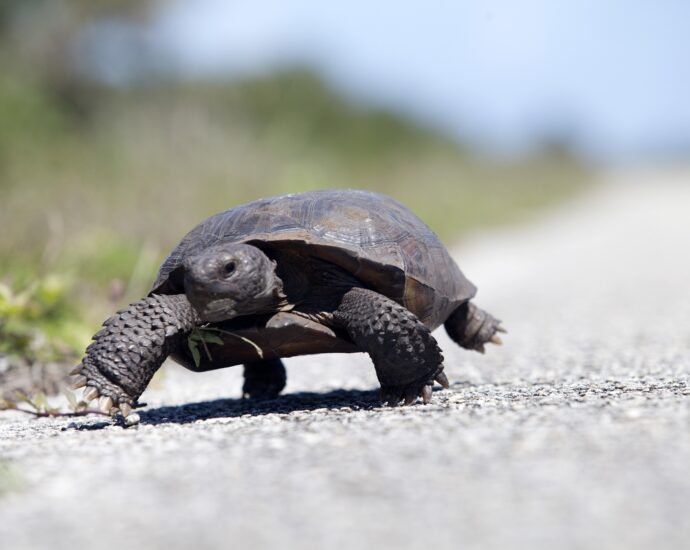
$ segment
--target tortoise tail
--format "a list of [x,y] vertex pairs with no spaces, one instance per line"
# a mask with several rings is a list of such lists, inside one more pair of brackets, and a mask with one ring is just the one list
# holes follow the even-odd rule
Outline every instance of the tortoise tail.
[[446,321],[444,326],[451,339],[464,348],[484,353],[484,344],[488,342],[501,345],[501,341],[496,332],[507,332],[501,325],[501,321],[495,318],[490,314],[468,301],[457,308]]

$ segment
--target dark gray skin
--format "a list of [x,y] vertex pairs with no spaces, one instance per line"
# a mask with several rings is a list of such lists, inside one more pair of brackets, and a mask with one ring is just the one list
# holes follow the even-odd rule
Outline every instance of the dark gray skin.
[[[359,286],[356,280],[335,266],[323,262],[315,277],[299,295],[286,296],[283,282],[276,273],[276,263],[256,247],[243,244],[226,244],[212,247],[186,260],[184,280],[186,295],[154,295],[138,302],[107,320],[87,350],[86,356],[73,378],[73,386],[89,386],[85,393],[86,398],[101,396],[102,409],[112,412],[118,408],[128,414],[168,354],[194,327],[236,317],[290,310],[294,314],[345,331],[357,348],[371,355],[381,386],[381,399],[391,407],[400,403],[413,404],[420,396],[424,403],[430,402],[434,380],[447,388],[448,382],[443,370],[441,351],[429,329],[404,307],[379,293]],[[445,326],[452,339],[465,348],[482,351],[486,342],[498,342],[495,333],[502,330],[499,321],[467,301],[446,321]],[[275,358],[245,364],[244,395],[259,397],[275,397],[285,386],[285,369],[280,359]]]
[[211,323],[246,315],[276,312],[288,304],[283,289],[283,281],[275,274],[276,262],[270,259],[258,248],[244,244],[211,246],[199,254],[187,259],[184,263],[184,286],[186,295],[202,321]]
[[298,296],[286,296],[282,280],[275,273],[276,265],[259,249],[250,245],[225,244],[212,247],[186,261],[184,281],[187,297],[203,322],[215,322],[240,316],[274,312],[288,309],[296,314],[315,319],[327,326],[345,330],[356,346],[372,357],[382,389],[382,399],[393,406],[403,399],[409,404],[419,396],[428,402],[434,378],[442,374],[442,355],[430,331],[403,307],[378,293],[360,287],[357,281],[332,264],[321,263],[315,280],[311,280],[308,289]]
[[[286,374],[281,358],[314,353],[367,352],[372,358],[381,387],[381,399],[391,406],[430,400],[433,381],[447,387],[442,354],[430,331],[443,324],[451,338],[463,348],[483,352],[486,342],[499,343],[500,322],[471,303],[476,291],[434,233],[406,207],[384,195],[358,190],[327,190],[263,199],[224,211],[206,220],[190,231],[162,264],[150,295],[110,317],[93,339],[82,362],[72,373],[73,387],[85,387],[84,400],[100,397],[102,411],[129,413],[167,356],[197,373],[243,363],[245,371],[244,395],[251,397],[275,397],[285,387]],[[199,335],[198,328],[212,332],[220,341],[195,358],[191,352],[187,338]]]

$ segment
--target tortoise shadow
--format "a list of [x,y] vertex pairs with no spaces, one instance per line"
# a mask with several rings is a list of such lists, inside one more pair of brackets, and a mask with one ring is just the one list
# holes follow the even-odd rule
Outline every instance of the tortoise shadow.
[[334,390],[326,393],[304,392],[282,395],[273,399],[241,399],[226,398],[197,402],[174,406],[165,406],[139,411],[140,423],[144,425],[177,424],[186,424],[201,420],[220,418],[234,418],[242,416],[262,416],[270,414],[285,414],[301,411],[307,412],[322,409],[370,410],[381,406],[378,390]]
[[[342,410],[346,412],[377,409],[384,407],[379,398],[379,390],[345,390],[339,389],[324,393],[314,392],[302,392],[282,395],[272,399],[225,398],[189,403],[181,405],[170,405],[136,411],[140,418],[139,425],[151,425],[176,424],[181,425],[218,418],[236,418],[246,416],[258,417],[273,414],[286,414],[294,412],[306,412],[325,409],[330,410]],[[126,427],[121,416],[114,421],[87,422],[79,424],[72,422],[69,427],[63,428],[84,431],[96,431],[116,425]],[[451,386],[462,385],[456,383]]]

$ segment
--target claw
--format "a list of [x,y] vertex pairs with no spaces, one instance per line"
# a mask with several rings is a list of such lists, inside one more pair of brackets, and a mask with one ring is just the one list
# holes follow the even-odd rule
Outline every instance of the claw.
[[484,354],[485,352],[485,348],[483,344],[481,344],[476,348],[475,348],[479,353]]
[[99,393],[97,389],[93,387],[89,386],[88,386],[84,389],[83,396],[83,400],[88,403],[89,402],[93,400],[99,396]]
[[443,388],[448,389],[449,387],[449,381],[447,377],[443,371],[442,371],[435,376],[435,381],[439,383]]
[[418,395],[418,391],[415,389],[411,389],[406,392],[404,400],[404,404],[407,406],[414,404],[416,402]]
[[100,398],[99,407],[103,413],[110,414],[113,404],[113,402],[111,398],[105,396]]
[[401,400],[401,396],[397,395],[393,392],[386,391],[382,390],[380,400],[390,407],[396,407]]
[[76,375],[81,373],[82,365],[80,364],[72,369],[69,374],[72,375]]
[[508,332],[502,325],[498,325],[495,330],[500,333],[506,333]]
[[86,386],[87,382],[87,378],[80,374],[75,374],[69,377],[70,385],[75,390]]
[[501,345],[502,343],[502,341],[500,337],[494,334],[489,340],[492,343],[496,345]]
[[125,417],[125,425],[128,427],[134,426],[140,423],[140,418],[138,414],[137,413],[133,413]]
[[381,387],[379,394],[379,400],[383,403],[387,403],[388,399],[392,396],[382,388]]
[[129,404],[125,403],[120,403],[119,407],[121,413],[124,418],[126,418],[130,415],[132,411],[132,407]]
[[423,404],[427,404],[431,401],[432,397],[432,386],[430,385],[425,385],[422,389],[422,394]]

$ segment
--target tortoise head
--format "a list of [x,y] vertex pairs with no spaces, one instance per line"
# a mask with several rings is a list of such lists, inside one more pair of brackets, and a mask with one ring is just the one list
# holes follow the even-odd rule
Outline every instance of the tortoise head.
[[186,259],[184,263],[184,286],[187,297],[203,321],[216,322],[243,315],[272,312],[278,310],[284,298],[282,281],[275,273],[276,263],[259,249],[251,245],[232,243],[220,243],[207,248],[197,254]]

